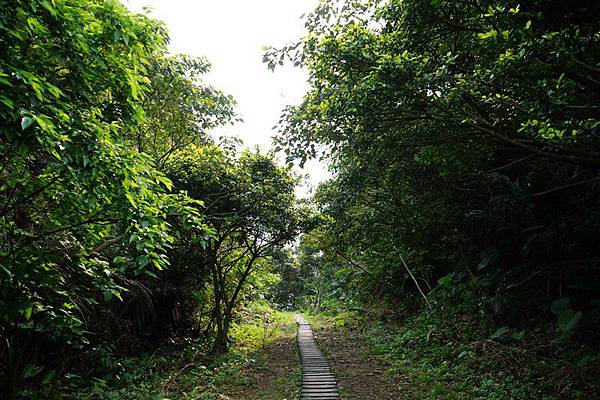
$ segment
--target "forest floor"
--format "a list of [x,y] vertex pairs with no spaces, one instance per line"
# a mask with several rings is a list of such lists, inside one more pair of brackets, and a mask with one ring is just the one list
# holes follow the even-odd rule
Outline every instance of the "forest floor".
[[[344,326],[340,326],[323,316],[308,317],[314,328],[314,333],[319,347],[325,354],[335,374],[339,384],[341,399],[348,400],[385,400],[422,399],[425,388],[424,384],[394,373],[392,362],[381,355],[372,354],[366,338],[362,333]],[[252,354],[253,359],[239,372],[245,384],[231,387],[226,391],[229,399],[234,400],[291,400],[299,398],[301,370],[298,358],[296,339],[296,324],[288,320],[281,327],[276,339]]]
[[267,306],[256,306],[248,310],[232,328],[231,336],[232,342],[230,352],[216,359],[208,357],[210,343],[185,339],[165,344],[155,351],[134,356],[119,355],[111,352],[103,353],[101,359],[90,362],[95,368],[87,374],[69,374],[54,385],[47,385],[40,389],[26,389],[20,393],[18,399],[31,399],[144,400],[299,400],[300,376],[301,372],[296,345],[296,326],[292,313],[276,311]]
[[[342,400],[375,399],[380,400],[515,400],[576,400],[597,398],[600,354],[585,346],[569,351],[561,351],[560,342],[554,342],[545,335],[530,333],[526,342],[520,338],[525,335],[517,331],[514,336],[492,340],[476,332],[466,335],[474,327],[431,321],[425,314],[407,319],[399,324],[387,323],[344,311],[305,317],[311,323],[318,344],[336,375]],[[540,342],[553,351],[540,354],[534,349]]]
[[330,364],[338,381],[341,399],[348,400],[368,399],[387,400],[421,399],[427,398],[426,393],[430,392],[430,388],[422,382],[416,381],[410,377],[399,374],[394,370],[393,363],[382,355],[372,354],[370,345],[362,331],[335,324],[319,315],[306,318],[312,323],[317,342]]
[[254,362],[248,364],[240,373],[245,376],[246,385],[236,387],[228,393],[228,397],[233,400],[290,400],[298,398],[301,372],[297,351],[295,325],[292,321],[288,321],[276,339],[257,351],[253,353]]
[[[600,355],[586,351],[552,358],[522,351],[521,347],[507,345],[500,341],[484,340],[486,348],[472,350],[472,346],[453,339],[451,327],[432,325],[429,320],[418,317],[400,326],[385,324],[348,311],[304,317],[311,323],[319,347],[324,353],[338,381],[341,400],[467,400],[592,399],[592,393],[598,393],[598,368]],[[231,352],[216,359],[207,357],[210,346],[205,341],[183,340],[167,344],[151,353],[128,357],[106,352],[101,359],[89,363],[96,366],[89,374],[68,374],[54,385],[45,385],[42,390],[22,392],[18,399],[158,400],[299,400],[301,371],[297,349],[296,326],[292,313],[276,311],[267,306],[255,306],[244,312],[232,329]]]
[[369,347],[359,335],[345,329],[329,326],[315,332],[317,343],[326,356],[337,379],[342,399],[352,400],[357,399],[373,399],[390,400],[411,398],[405,394],[404,382],[399,380],[390,373],[391,366],[380,356],[369,354]]

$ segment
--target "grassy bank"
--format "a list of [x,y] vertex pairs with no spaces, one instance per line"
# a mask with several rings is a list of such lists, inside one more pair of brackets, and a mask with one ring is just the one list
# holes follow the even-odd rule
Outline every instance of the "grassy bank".
[[[322,314],[308,317],[317,332],[321,343],[340,343],[350,336],[352,341],[363,342],[368,352],[387,366],[386,374],[400,387],[401,399],[527,400],[532,399],[554,400],[563,399],[592,399],[600,392],[600,380],[598,374],[600,362],[600,355],[586,346],[568,346],[539,332],[504,330],[485,337],[472,326],[464,321],[443,321],[427,313],[406,319],[401,323],[384,323],[354,312],[342,312],[334,314]],[[334,340],[328,339],[332,335],[337,335]],[[347,399],[356,398],[348,394]]]

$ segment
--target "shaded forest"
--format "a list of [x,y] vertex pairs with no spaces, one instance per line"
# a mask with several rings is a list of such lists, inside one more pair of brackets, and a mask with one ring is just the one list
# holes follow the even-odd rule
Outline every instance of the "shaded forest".
[[[283,109],[272,150],[249,149],[232,136],[214,137],[211,130],[238,122],[235,99],[203,81],[211,66],[207,59],[171,54],[165,24],[132,12],[116,0],[7,0],[0,3],[0,390],[4,399],[154,399],[281,398],[272,393],[254,397],[249,369],[278,338],[294,334],[289,310],[313,315],[315,326],[361,337],[371,353],[385,358],[391,380],[412,382],[402,398],[459,399],[590,399],[600,395],[600,18],[600,4],[594,1],[518,0],[411,0],[322,2],[305,17],[306,35],[287,46],[265,51],[265,69],[290,63],[309,72],[309,90],[301,102]],[[317,158],[328,165],[334,177],[320,184],[309,199],[297,199],[298,175],[292,167]],[[282,386],[298,385],[292,372]]]

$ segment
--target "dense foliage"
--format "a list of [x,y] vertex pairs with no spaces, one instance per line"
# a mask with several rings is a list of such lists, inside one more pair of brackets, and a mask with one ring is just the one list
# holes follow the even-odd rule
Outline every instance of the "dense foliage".
[[217,339],[214,344],[213,352],[222,353],[227,349],[227,341],[235,307],[241,300],[245,283],[255,271],[270,271],[264,260],[277,249],[292,241],[301,230],[306,211],[296,206],[294,193],[295,183],[289,169],[277,166],[271,155],[262,155],[258,153],[245,152],[237,157],[214,146],[204,147],[193,147],[177,152],[165,167],[176,187],[186,191],[194,198],[204,200],[203,212],[207,221],[214,230],[212,241],[197,254],[196,263],[208,269],[206,280],[210,280],[210,291],[203,295],[209,297],[213,305],[205,319],[199,317],[199,324],[207,323],[207,331],[215,330]]
[[586,310],[592,320],[597,292],[598,169],[597,68],[599,49],[597,20],[590,18],[592,3],[569,8],[568,18],[557,21],[555,16],[561,9],[558,1],[550,9],[535,2],[522,7],[516,2],[473,1],[469,3],[403,1],[357,5],[350,1],[337,9],[324,2],[308,21],[309,35],[299,44],[282,51],[310,69],[312,89],[300,106],[290,108],[284,115],[280,141],[292,159],[314,156],[315,143],[325,146],[338,176],[320,188],[315,199],[332,219],[327,247],[369,270],[354,269],[370,290],[397,298],[411,290],[430,291],[439,280],[478,278],[488,294],[504,294],[513,300],[504,317],[524,321],[517,309],[540,309],[547,318],[551,301],[570,296],[577,310]]
[[211,86],[203,83],[200,77],[209,71],[210,66],[206,60],[181,55],[174,57],[165,57],[155,60],[149,70],[149,78],[151,82],[150,92],[145,96],[142,106],[145,113],[145,118],[141,128],[134,132],[131,139],[137,146],[139,151],[152,155],[159,170],[174,152],[193,144],[206,144],[211,141],[207,131],[213,128],[231,122],[235,116],[233,109],[235,103],[231,96],[226,96]]
[[[202,204],[204,200],[227,194],[220,205],[222,213],[241,211],[233,223],[236,239],[227,239],[229,245],[251,241],[252,263],[244,253],[229,264],[244,271],[234,294],[230,295],[224,311],[228,327],[218,336],[224,344],[241,290],[257,261],[267,256],[266,247],[281,245],[295,235],[293,180],[288,170],[277,167],[270,156],[248,153],[239,157],[217,149],[207,131],[234,119],[233,100],[200,80],[209,67],[206,60],[166,55],[167,35],[162,23],[131,13],[118,1],[2,1],[0,12],[0,159],[0,385],[5,398],[15,398],[18,387],[57,383],[74,367],[80,368],[84,377],[100,373],[93,367],[105,358],[174,337],[199,333],[203,318],[182,299],[194,298],[201,308],[218,310],[212,313],[221,316],[221,308],[202,286],[211,273],[205,252],[225,237],[216,218],[202,218],[204,212],[214,212],[215,203]],[[190,188],[178,181],[176,187],[160,170],[171,160],[169,173],[176,178],[183,169],[198,186]],[[194,144],[214,153],[215,157],[203,159],[200,147],[191,147],[192,160],[184,156],[184,149]]]
[[[37,365],[58,357],[63,345],[74,346],[87,342],[85,320],[91,318],[115,297],[120,298],[132,278],[168,265],[165,253],[170,241],[165,215],[182,210],[186,203],[165,194],[170,185],[168,179],[153,169],[150,157],[132,150],[124,139],[125,133],[135,128],[144,116],[139,104],[148,80],[144,73],[153,56],[164,51],[166,37],[162,25],[143,17],[133,17],[117,2],[83,1],[79,3],[38,1],[32,2],[5,2],[2,6],[0,80],[2,91],[0,109],[2,168],[1,182],[2,204],[0,268],[2,381],[10,399],[23,374],[33,376],[40,372]],[[195,211],[189,209],[189,216],[195,218]]]
[[[559,351],[570,338],[570,348],[596,343],[600,316],[599,246],[600,206],[598,202],[600,153],[598,106],[600,69],[599,8],[596,2],[528,1],[402,1],[323,2],[307,20],[308,35],[299,42],[264,56],[271,67],[286,58],[309,69],[311,89],[301,104],[288,108],[281,117],[279,143],[291,161],[321,156],[330,161],[335,177],[317,190],[315,201],[330,221],[304,239],[299,258],[312,254],[322,258],[308,263],[321,266],[299,297],[320,291],[318,276],[327,274],[325,299],[348,308],[378,310],[386,319],[407,317],[424,309],[433,314],[427,344],[435,326],[459,340],[508,337],[511,331],[526,329],[545,352]],[[571,377],[592,372],[591,358],[571,370]]]

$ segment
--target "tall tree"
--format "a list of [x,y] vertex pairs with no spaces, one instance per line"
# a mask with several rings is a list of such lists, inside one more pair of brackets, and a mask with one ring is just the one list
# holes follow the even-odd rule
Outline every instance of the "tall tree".
[[260,266],[260,261],[294,239],[298,233],[305,213],[297,206],[294,193],[295,181],[289,169],[278,166],[272,156],[246,151],[238,156],[230,152],[225,152],[214,146],[198,147],[192,146],[174,154],[166,166],[167,173],[178,189],[187,191],[190,197],[204,200],[203,214],[214,231],[214,238],[203,251],[202,261],[210,270],[214,303],[211,324],[217,333],[212,352],[219,353],[226,351],[229,330],[241,292],[250,275]]
[[231,96],[227,96],[201,80],[202,75],[209,71],[211,65],[204,59],[180,55],[171,57],[164,57],[154,60],[149,69],[150,89],[142,103],[145,114],[145,119],[141,126],[132,133],[132,139],[137,145],[139,151],[152,155],[159,170],[169,158],[176,151],[192,144],[206,144],[211,142],[207,132],[218,126],[234,121],[235,115],[233,109],[235,102]]

